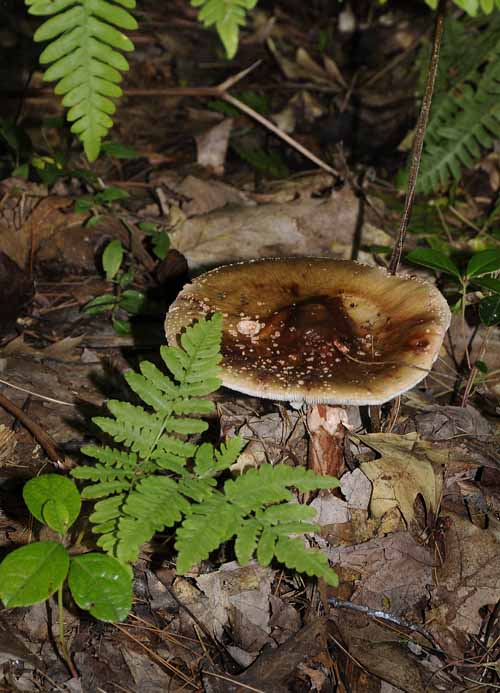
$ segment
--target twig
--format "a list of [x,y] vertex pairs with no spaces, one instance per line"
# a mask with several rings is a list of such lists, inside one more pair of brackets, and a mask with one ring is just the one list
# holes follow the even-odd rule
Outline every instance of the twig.
[[320,159],[302,145],[279,128],[269,120],[250,107],[231,95],[224,92],[220,94],[220,98],[236,107],[271,131],[318,166],[333,175],[338,176],[338,172]]
[[4,385],[13,389],[21,391],[30,395],[47,401],[66,406],[74,407],[75,404],[49,397],[45,395],[40,394],[25,388],[13,384],[6,380],[0,379],[0,384]]
[[428,122],[438,67],[440,50],[446,11],[446,0],[440,0],[436,13],[432,48],[426,85],[413,143],[407,193],[397,239],[394,247],[389,266],[389,271],[393,274],[397,273],[401,259],[408,226],[412,210],[426,129]]
[[50,436],[21,409],[2,394],[0,392],[0,406],[7,410],[11,414],[15,417],[28,429],[35,439],[41,446],[54,464],[59,467],[61,466],[61,457],[58,453],[54,442]]
[[340,600],[335,597],[330,597],[327,602],[334,608],[339,609],[343,608],[362,613],[372,618],[384,620],[418,633],[427,640],[438,653],[443,654],[442,650],[437,645],[432,635],[419,625],[411,623],[402,618],[390,613],[379,610],[372,609],[366,606],[353,603],[349,601]]
[[[333,175],[338,176],[338,172],[323,161],[309,150],[287,134],[272,122],[238,99],[228,94],[228,90],[247,75],[262,62],[258,61],[236,75],[231,76],[219,85],[212,87],[194,87],[151,89],[130,89],[125,91],[126,96],[153,96],[206,97],[219,98],[231,104],[262,125],[295,149],[319,167]],[[35,90],[35,94],[45,93]]]

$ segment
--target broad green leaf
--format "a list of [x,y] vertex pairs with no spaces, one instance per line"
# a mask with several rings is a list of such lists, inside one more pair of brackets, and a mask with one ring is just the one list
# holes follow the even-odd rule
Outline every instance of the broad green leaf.
[[406,257],[408,261],[436,270],[441,271],[456,277],[460,279],[461,275],[459,269],[451,259],[443,253],[436,250],[425,248],[419,248],[410,252]]
[[44,541],[30,544],[19,548],[7,555],[0,565],[0,597],[6,608],[28,606],[44,601],[54,593],[63,583],[67,575],[69,567],[69,555],[61,544],[53,541]]
[[108,310],[111,310],[118,300],[117,297],[111,294],[107,294],[98,296],[93,299],[86,304],[83,308],[83,312],[88,314],[93,315],[104,312]]
[[482,288],[492,292],[500,294],[500,280],[492,277],[483,277],[479,278],[473,278],[472,283]]
[[104,190],[100,192],[96,195],[96,200],[101,203],[109,203],[118,200],[126,199],[130,196],[125,189],[114,187],[109,187]]
[[105,554],[95,553],[88,553],[72,558],[68,578],[68,584],[74,599],[79,607],[90,612],[92,616],[103,621],[120,621],[125,620],[131,608],[132,600],[132,574],[131,569],[114,558]]
[[103,268],[106,274],[106,279],[109,281],[115,277],[119,270],[123,260],[124,250],[121,241],[116,239],[107,244],[102,257]]
[[170,238],[167,232],[162,231],[153,236],[153,251],[157,258],[161,260],[165,259],[166,256],[170,247]]
[[500,323],[500,294],[487,297],[481,300],[479,304],[479,316],[482,323],[488,326],[493,326]]
[[81,504],[80,494],[74,482],[66,477],[56,474],[47,474],[28,480],[23,489],[23,497],[28,508],[33,516],[41,522],[46,524],[60,534],[64,534],[80,514]]
[[500,249],[488,249],[477,253],[471,257],[468,263],[466,273],[467,277],[472,277],[493,272],[500,270]]
[[120,308],[133,315],[139,315],[144,309],[146,301],[146,297],[144,293],[133,289],[130,289],[123,291],[120,297]]
[[113,328],[118,335],[126,336],[131,334],[132,330],[131,323],[126,320],[113,318],[112,322]]

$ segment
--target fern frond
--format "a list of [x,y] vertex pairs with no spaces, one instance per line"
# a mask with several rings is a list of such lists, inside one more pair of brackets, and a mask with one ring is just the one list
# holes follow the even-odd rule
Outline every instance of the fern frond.
[[[473,165],[481,155],[483,149],[491,146],[494,139],[498,137],[500,130],[499,87],[500,81],[500,17],[497,13],[485,23],[485,19],[462,22],[451,18],[447,20],[430,118],[426,131],[420,174],[417,184],[418,191],[426,193],[446,187],[452,179],[459,180],[463,167]],[[467,51],[462,50],[467,44]]]
[[[433,134],[434,141],[426,143],[423,154],[418,189],[424,192],[446,187],[451,179],[460,180],[462,167],[471,167],[480,157],[483,148],[491,147],[495,138],[500,137],[500,62],[491,62],[485,69],[484,73],[475,89],[467,85],[463,90],[460,100],[455,100],[456,109],[449,124],[442,122]],[[452,115],[451,109],[447,115]]]
[[177,536],[175,546],[178,552],[177,563],[177,569],[180,574],[187,572],[194,565],[207,558],[213,550],[217,549],[221,544],[231,539],[238,531],[241,521],[241,512],[238,507],[227,502],[223,495],[214,495],[198,506],[192,506],[190,514],[186,517],[177,531]]
[[73,123],[71,129],[82,141],[87,156],[90,161],[95,160],[99,153],[102,139],[113,125],[111,117],[115,111],[114,100],[123,94],[119,84],[122,79],[122,73],[130,67],[121,52],[132,51],[134,46],[121,30],[135,30],[138,24],[128,10],[135,7],[135,0],[25,0],[30,14],[50,17],[36,31],[34,40],[50,42],[40,56],[41,65],[50,65],[44,75],[44,81],[56,81],[55,93],[63,97],[63,105],[68,108],[67,119]]
[[301,491],[310,491],[322,488],[335,488],[340,484],[335,477],[319,476],[313,472],[302,467],[291,467],[287,465],[277,465],[263,464],[259,468],[251,470],[234,480],[227,480],[224,486],[224,493],[229,500],[239,504],[242,509],[249,511],[263,506],[270,503],[280,502],[286,500],[293,500],[294,497],[290,489],[294,487]]
[[191,0],[191,4],[195,7],[201,7],[198,17],[199,21],[206,27],[215,26],[225,48],[228,58],[233,58],[238,47],[239,27],[245,24],[245,18],[246,12],[254,8],[258,0]]
[[[255,551],[258,562],[267,566],[275,556],[278,560],[278,546],[280,541],[288,538],[290,534],[302,534],[317,531],[319,527],[309,522],[315,515],[314,509],[294,502],[294,497],[289,488],[294,487],[304,491],[337,486],[339,481],[332,477],[322,477],[302,468],[294,468],[284,465],[274,466],[266,464],[249,471],[235,480],[226,481],[223,494],[215,492],[197,506],[193,506],[177,531],[176,548],[178,552],[177,568],[180,573],[187,571],[196,563],[207,558],[212,550],[236,536],[235,548],[238,559],[248,561]],[[333,585],[336,578],[325,557],[319,558],[313,554],[311,559],[302,556],[294,559],[308,568],[304,572],[318,568],[317,575],[323,577],[328,573],[328,581]],[[288,544],[283,544],[280,555],[285,555]],[[284,563],[289,567],[295,567],[293,563]],[[301,545],[303,552],[311,553]],[[201,468],[207,463],[204,459]]]
[[[86,455],[94,458],[104,463],[109,466],[114,466],[120,468],[133,468],[137,463],[137,455],[131,452],[127,452],[106,446],[100,447],[92,445],[89,445],[82,447],[81,452]],[[81,466],[75,470],[75,474],[83,468]]]
[[149,540],[155,533],[173,525],[181,520],[183,514],[189,511],[189,503],[179,491],[177,483],[171,478],[164,476],[142,479],[134,490],[128,494],[127,499],[122,508],[116,535],[116,542],[113,548],[113,554],[120,560],[124,562],[131,562],[137,559],[140,546]]
[[248,562],[254,554],[262,565],[268,565],[275,557],[289,567],[325,578],[332,585],[337,580],[325,557],[306,549],[303,543],[293,537],[316,531],[313,508],[296,503],[292,489],[307,491],[338,486],[338,481],[332,477],[321,477],[301,467],[263,465],[220,485],[218,477],[232,466],[241,452],[243,440],[231,438],[217,450],[209,442],[196,445],[178,436],[205,431],[207,423],[199,419],[180,415],[204,410],[203,400],[195,398],[191,386],[200,386],[198,391],[207,394],[219,384],[218,371],[223,316],[215,315],[210,319],[201,321],[186,330],[180,339],[181,347],[163,347],[160,353],[177,382],[170,382],[154,364],[143,363],[140,374],[128,372],[127,379],[133,390],[153,411],[131,404],[111,401],[108,406],[114,418],[99,418],[94,421],[126,449],[121,452],[108,447],[90,446],[84,449],[99,462],[95,467],[80,467],[72,475],[94,482],[81,494],[86,498],[99,498],[90,519],[99,537],[97,543],[107,552],[124,562],[135,561],[142,544],[148,541],[154,533],[176,525],[177,571],[183,574],[228,540],[235,538],[236,555],[241,562]]
[[315,576],[323,578],[327,583],[333,586],[338,586],[339,582],[338,577],[330,567],[327,556],[319,550],[308,550],[300,539],[295,539],[284,536],[280,536],[276,542],[274,550],[277,559],[288,567],[311,576]]

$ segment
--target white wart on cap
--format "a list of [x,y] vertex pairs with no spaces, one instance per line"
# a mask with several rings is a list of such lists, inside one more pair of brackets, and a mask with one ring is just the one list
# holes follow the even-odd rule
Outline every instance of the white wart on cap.
[[238,263],[221,267],[200,276],[182,290],[168,313],[165,326],[169,344],[177,344],[178,335],[195,320],[219,312],[224,316],[222,346],[222,381],[225,386],[250,395],[280,400],[338,404],[381,404],[412,388],[425,377],[436,359],[450,321],[450,311],[444,298],[435,287],[417,279],[392,276],[383,270],[354,263],[323,258],[277,258]]

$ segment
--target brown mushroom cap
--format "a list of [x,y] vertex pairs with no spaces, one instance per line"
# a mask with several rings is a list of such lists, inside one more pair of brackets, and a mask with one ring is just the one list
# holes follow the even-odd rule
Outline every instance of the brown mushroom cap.
[[450,311],[444,298],[435,287],[418,279],[392,276],[385,271],[351,262],[320,258],[278,258],[252,261],[223,266],[200,276],[183,289],[168,313],[165,326],[169,344],[176,344],[179,333],[197,319],[218,312],[223,313],[222,364],[222,381],[225,386],[247,394],[279,400],[342,404],[381,404],[410,389],[425,377],[436,359],[450,320]]

